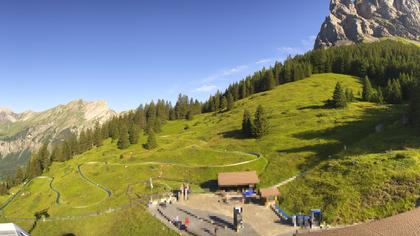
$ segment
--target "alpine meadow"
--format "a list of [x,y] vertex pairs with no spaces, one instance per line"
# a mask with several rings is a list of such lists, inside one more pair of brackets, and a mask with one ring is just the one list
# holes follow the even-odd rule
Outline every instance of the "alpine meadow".
[[[257,62],[258,70],[248,73],[252,66],[248,64],[219,72],[201,81],[183,81],[184,85],[201,84],[205,86],[190,91],[174,85],[177,96],[166,96],[164,90],[171,89],[168,81],[163,79],[158,90],[144,88],[133,96],[147,95],[150,89],[156,96],[136,107],[114,112],[105,101],[87,102],[81,99],[40,112],[16,112],[0,108],[0,234],[56,236],[127,235],[260,235],[268,236],[307,235],[417,235],[420,231],[420,82],[420,3],[416,0],[355,0],[331,0],[329,12],[317,37],[310,38],[314,49],[282,48],[290,54],[286,57]],[[142,3],[149,12],[132,13],[141,6],[110,2],[101,7],[133,21],[122,24],[117,18],[114,25],[108,24],[117,39],[120,33],[146,29],[162,47],[171,40],[192,50],[198,45],[178,42],[181,32],[198,32],[191,37],[207,37],[224,23],[207,16],[189,15],[204,5],[212,12],[216,12],[215,6],[223,6],[220,1],[195,4],[182,1],[168,9],[169,3]],[[97,57],[100,68],[116,78],[110,80],[97,80],[93,86],[81,91],[88,99],[105,85],[110,87],[109,95],[126,103],[130,88],[138,85],[122,82],[131,72],[121,75],[121,83],[106,64]],[[151,17],[152,10],[167,24],[180,24],[183,31],[172,35],[160,33],[160,21],[143,23],[136,16]],[[147,68],[152,76],[141,81],[144,86],[155,83],[171,65],[182,67],[181,59],[160,63],[159,68]],[[82,45],[99,50],[105,45],[130,49],[134,45],[134,39],[125,45],[87,35]],[[66,6],[82,17],[96,3],[57,5],[44,3],[52,10]],[[200,74],[200,64],[211,63],[208,59],[202,63],[197,60],[185,74]],[[192,27],[194,19],[207,21],[207,29]],[[143,59],[133,58],[120,67],[126,69]],[[228,3],[239,11],[252,10],[237,3]],[[42,86],[51,86],[51,96],[56,96],[55,86],[41,80]],[[250,75],[228,81],[229,76],[236,76],[243,71]],[[210,95],[206,98],[195,98],[194,94],[204,91]],[[116,57],[107,60],[117,64],[121,53],[112,51]],[[250,24],[235,29],[240,36]],[[267,35],[282,33],[266,27]],[[74,30],[80,22],[76,19],[68,30]],[[155,57],[148,57],[145,66],[154,63]],[[61,64],[50,64],[68,74]],[[211,46],[202,53],[210,58]],[[285,7],[292,7],[293,3],[275,3]],[[8,3],[8,8],[17,10],[19,6]],[[82,72],[93,77],[98,75],[87,70]],[[162,49],[154,46],[157,58]],[[233,45],[226,35],[226,45]],[[107,24],[88,18],[102,26]],[[55,24],[44,19],[44,25]],[[0,68],[5,59],[0,55]],[[212,41],[205,41],[204,45],[213,45]],[[178,49],[163,52],[169,55]],[[225,59],[231,58],[227,49]],[[0,70],[0,77],[8,74]],[[152,100],[161,95],[164,99]],[[34,5],[27,9],[39,9]]]

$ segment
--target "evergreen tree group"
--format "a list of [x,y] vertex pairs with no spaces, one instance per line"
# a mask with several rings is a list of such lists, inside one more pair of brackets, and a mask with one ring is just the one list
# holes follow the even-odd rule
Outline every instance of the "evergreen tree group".
[[[366,101],[377,102],[400,103],[409,99],[411,89],[416,78],[420,78],[420,48],[415,45],[398,42],[391,40],[382,41],[366,44],[358,44],[311,51],[303,55],[298,55],[293,58],[289,57],[283,63],[277,62],[272,67],[258,71],[242,80],[232,84],[222,93],[218,91],[215,95],[211,96],[202,106],[202,112],[210,112],[219,111],[224,109],[224,97],[229,101],[229,95],[234,102],[260,92],[268,91],[274,88],[278,85],[299,80],[308,77],[313,74],[324,73],[336,73],[352,75],[364,78],[363,85],[366,89],[362,95],[362,100]],[[374,84],[376,88],[371,85]]]
[[328,100],[327,99],[326,106],[336,108],[343,108],[347,107],[348,103],[350,103],[354,101],[354,95],[352,90],[343,86],[341,82],[337,82],[333,93],[332,99]]
[[256,110],[255,114],[254,115],[254,120],[251,119],[251,115],[249,111],[247,110],[244,111],[242,122],[242,131],[245,136],[249,137],[253,137],[258,139],[261,138],[269,133],[270,129],[270,125],[268,117],[264,109],[261,105],[259,105]]

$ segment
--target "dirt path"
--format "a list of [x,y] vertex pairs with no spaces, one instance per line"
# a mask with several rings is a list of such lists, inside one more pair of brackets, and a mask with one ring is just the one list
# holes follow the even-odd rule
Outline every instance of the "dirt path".
[[278,183],[278,184],[272,186],[272,187],[277,188],[287,184],[293,181],[299,177],[300,177],[304,176],[307,172],[308,171],[304,172],[303,172],[297,175],[291,177],[283,181]]
[[34,179],[49,179],[50,181],[49,186],[52,191],[56,193],[56,204],[58,205],[60,201],[60,197],[61,195],[59,191],[53,187],[52,182],[53,184],[54,179],[53,177],[45,176],[39,176],[30,180],[23,185],[21,189],[17,192],[10,198],[4,203],[0,207],[0,211],[4,210],[4,209],[18,197],[24,189],[26,187],[30,185]]
[[77,167],[79,173],[82,179],[83,179],[89,183],[99,188],[107,193],[108,197],[111,197],[112,195],[112,190],[109,189],[104,186],[100,185],[100,184],[93,181],[86,177],[83,173],[81,169],[81,167],[85,164],[87,164],[88,163],[83,163],[83,164],[79,164]]
[[254,159],[246,161],[231,164],[217,165],[190,165],[177,163],[159,162],[152,162],[130,163],[124,164],[120,163],[116,163],[98,162],[86,162],[79,165],[79,166],[83,165],[100,164],[104,164],[110,166],[114,165],[115,166],[134,166],[155,165],[164,165],[181,167],[188,168],[219,168],[230,167],[248,164],[264,158],[261,154],[257,153],[246,152],[234,151],[224,152],[226,151],[221,151],[219,152],[228,153],[238,153],[252,156],[256,157]]

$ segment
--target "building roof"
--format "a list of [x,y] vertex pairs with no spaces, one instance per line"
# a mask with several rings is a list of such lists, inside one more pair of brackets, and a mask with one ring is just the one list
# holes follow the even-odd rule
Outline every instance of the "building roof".
[[266,188],[260,189],[260,193],[261,197],[265,197],[264,198],[272,196],[278,196],[279,194],[279,192],[277,188],[273,187],[271,188]]
[[238,186],[253,185],[259,183],[260,181],[257,175],[256,171],[247,171],[245,172],[233,172],[219,173],[218,176],[218,183],[219,187],[227,187]]
[[30,236],[30,234],[26,232],[18,226],[12,223],[6,223],[4,224],[0,224],[0,235],[3,236]]
[[[333,236],[337,235],[344,236],[352,236],[356,235],[360,236],[383,235],[420,235],[420,208],[404,213],[380,220],[369,222],[371,223],[358,224],[358,225],[341,228],[308,233],[308,235],[315,236]],[[298,234],[301,235],[307,235],[305,234]]]

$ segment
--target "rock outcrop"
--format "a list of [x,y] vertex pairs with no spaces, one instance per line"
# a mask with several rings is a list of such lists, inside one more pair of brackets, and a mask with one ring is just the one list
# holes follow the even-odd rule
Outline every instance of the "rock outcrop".
[[[93,127],[98,122],[103,123],[117,114],[108,107],[105,101],[86,102],[81,100],[77,100],[65,105],[61,105],[43,112],[33,112],[15,113],[8,109],[0,109],[0,163],[2,158],[27,158],[27,154],[31,151],[39,148],[45,142],[53,143],[61,140],[71,133],[77,134],[84,129]],[[24,163],[25,159],[19,162]]]
[[420,41],[420,5],[419,0],[331,0],[330,7],[330,15],[326,18],[316,39],[314,49],[334,46],[345,45],[354,43],[375,41],[384,37],[401,37],[412,40]]

